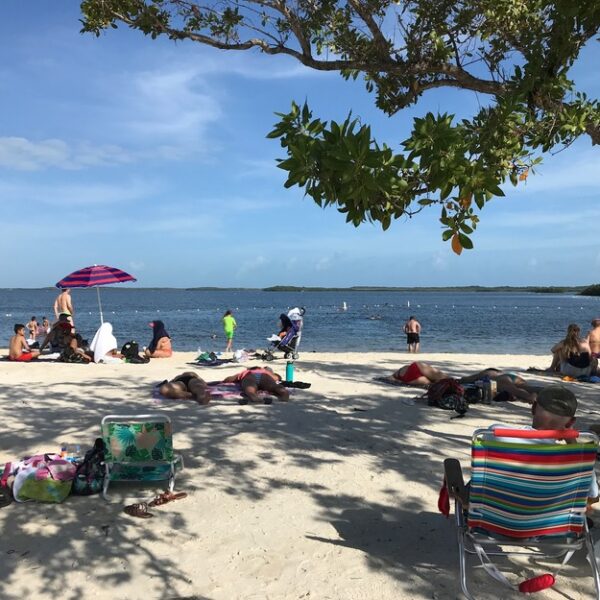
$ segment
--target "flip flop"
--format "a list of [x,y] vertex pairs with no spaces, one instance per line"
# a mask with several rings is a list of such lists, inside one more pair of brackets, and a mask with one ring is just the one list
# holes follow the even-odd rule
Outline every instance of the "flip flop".
[[160,506],[169,502],[187,497],[187,493],[183,492],[175,493],[168,491],[159,495],[152,500],[148,505],[152,507]]
[[134,517],[146,519],[154,516],[152,513],[148,512],[148,504],[144,502],[142,503],[137,503],[130,505],[124,507],[124,512],[129,515]]

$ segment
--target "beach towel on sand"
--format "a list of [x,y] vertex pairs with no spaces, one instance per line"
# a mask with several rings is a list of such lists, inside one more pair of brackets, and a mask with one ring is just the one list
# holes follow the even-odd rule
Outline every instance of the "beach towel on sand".
[[[212,399],[227,399],[238,400],[243,397],[240,386],[236,383],[208,382],[207,387],[210,393]],[[159,393],[158,389],[161,384],[159,383],[154,386],[153,391],[153,398],[160,400],[173,400],[164,397]],[[262,391],[258,391],[258,397],[265,397],[270,395]]]
[[384,384],[396,387],[403,387],[415,389],[427,389],[428,385],[418,385],[408,384],[398,380],[393,380],[387,377],[374,377],[373,381]]

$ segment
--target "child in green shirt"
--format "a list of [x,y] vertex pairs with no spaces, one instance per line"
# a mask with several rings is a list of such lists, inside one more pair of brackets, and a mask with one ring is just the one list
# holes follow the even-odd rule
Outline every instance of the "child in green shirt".
[[234,332],[237,327],[236,321],[232,314],[232,310],[227,310],[222,320],[224,329],[225,336],[227,340],[227,345],[224,352],[228,352],[232,351],[232,344],[233,340]]

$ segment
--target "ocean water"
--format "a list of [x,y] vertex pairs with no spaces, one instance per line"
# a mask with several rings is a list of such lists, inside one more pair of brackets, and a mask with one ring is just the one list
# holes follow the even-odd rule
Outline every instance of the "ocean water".
[[[167,289],[144,290],[124,286],[100,288],[105,321],[111,322],[119,344],[134,338],[143,347],[151,338],[150,320],[163,319],[177,350],[224,350],[225,344],[221,321],[225,309],[233,309],[238,325],[234,348],[263,348],[269,346],[265,338],[277,331],[279,314],[294,306],[305,306],[306,312],[301,351],[398,351],[406,348],[402,326],[409,315],[416,315],[423,327],[421,348],[423,352],[508,353],[547,353],[552,344],[563,337],[569,323],[577,322],[585,333],[592,318],[600,316],[600,298],[553,294],[477,292],[314,292],[214,291]],[[58,291],[52,289],[2,289],[0,293],[0,345],[6,346],[15,322],[26,323],[33,314],[40,320],[44,315],[53,318],[52,306]],[[96,289],[76,289],[71,292],[76,312],[76,327],[89,340],[100,325]],[[348,310],[340,310],[345,301]]]

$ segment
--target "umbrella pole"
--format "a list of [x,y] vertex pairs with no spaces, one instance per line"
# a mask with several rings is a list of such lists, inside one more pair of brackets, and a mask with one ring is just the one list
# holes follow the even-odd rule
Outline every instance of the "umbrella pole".
[[103,324],[103,318],[102,307],[100,297],[99,286],[96,286],[97,291],[97,295],[99,307],[100,314],[101,324]]

